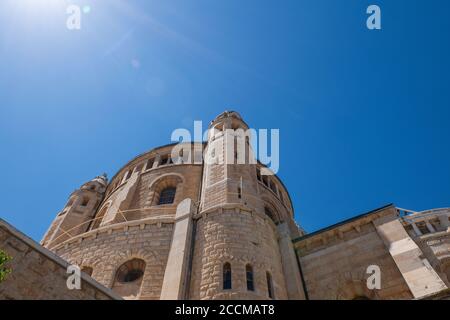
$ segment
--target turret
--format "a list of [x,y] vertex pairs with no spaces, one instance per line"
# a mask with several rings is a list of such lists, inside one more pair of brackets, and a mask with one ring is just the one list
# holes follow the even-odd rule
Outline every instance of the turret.
[[275,175],[268,176],[264,166],[256,161],[251,145],[251,139],[254,134],[237,112],[225,111],[213,120],[209,126],[208,139],[205,151],[205,161],[203,177],[201,204],[195,227],[195,245],[193,257],[193,271],[190,286],[190,299],[303,299],[302,286],[295,254],[292,247],[289,224],[293,224],[292,209],[286,190]]
[[108,182],[106,173],[87,182],[72,193],[63,209],[57,215],[41,242],[44,247],[51,247],[79,234],[84,233],[88,228],[104,195]]
[[205,152],[206,156],[206,160],[203,189],[202,209],[206,209],[214,206],[234,203],[245,206],[258,207],[259,211],[263,212],[263,208],[257,200],[257,184],[256,161],[250,144],[251,136],[249,128],[238,113],[233,111],[225,111],[213,120],[210,124],[209,128],[208,141]]

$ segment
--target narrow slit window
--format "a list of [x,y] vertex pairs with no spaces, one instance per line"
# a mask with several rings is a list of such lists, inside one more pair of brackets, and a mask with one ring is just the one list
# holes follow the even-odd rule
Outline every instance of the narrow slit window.
[[160,166],[167,165],[169,162],[169,157],[167,156],[165,156],[161,158],[159,166],[160,164]]
[[262,179],[263,184],[267,187],[269,187],[269,182],[267,176],[263,176]]
[[274,292],[272,278],[271,274],[268,272],[266,272],[266,276],[267,284],[268,295],[270,299],[274,299]]
[[260,181],[261,181],[261,172],[259,168],[257,168],[257,180]]
[[89,198],[85,197],[82,199],[81,207],[82,206],[87,206],[89,202]]
[[247,290],[252,291],[254,291],[254,280],[253,269],[251,265],[249,264],[247,264],[246,267],[246,276]]
[[270,188],[276,195],[277,193],[277,188],[275,184],[276,183],[271,182],[270,184]]
[[146,166],[146,170],[151,169],[153,166],[154,161],[153,159],[149,159],[147,162]]
[[232,287],[232,280],[231,275],[232,277],[231,270],[231,266],[228,262],[223,265],[223,289],[226,290],[231,289]]
[[126,180],[128,180],[131,176],[133,171],[131,168],[127,173],[127,175],[125,179]]

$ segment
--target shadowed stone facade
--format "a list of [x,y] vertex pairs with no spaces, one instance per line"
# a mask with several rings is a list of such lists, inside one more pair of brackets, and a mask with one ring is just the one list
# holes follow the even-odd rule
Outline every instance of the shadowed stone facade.
[[89,276],[83,273],[81,275],[81,283],[80,290],[69,290],[66,283],[68,275],[67,272],[68,263],[53,253],[38,244],[17,230],[6,222],[0,219],[0,248],[6,252],[12,259],[7,266],[12,271],[0,285],[0,300],[13,300],[32,299],[53,300],[57,299],[72,300],[105,300],[122,299],[119,295],[98,283]]

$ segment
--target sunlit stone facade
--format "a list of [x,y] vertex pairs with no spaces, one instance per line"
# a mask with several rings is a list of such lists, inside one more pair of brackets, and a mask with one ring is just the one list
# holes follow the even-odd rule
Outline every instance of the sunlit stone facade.
[[[69,262],[80,266],[82,270],[104,286],[126,299],[403,299],[445,297],[449,285],[450,247],[449,210],[445,209],[420,213],[405,212],[390,205],[307,235],[294,221],[294,211],[288,191],[276,175],[265,175],[260,172],[266,167],[259,163],[236,164],[225,161],[227,154],[224,142],[236,139],[235,129],[248,129],[247,125],[237,112],[224,112],[211,122],[207,142],[184,145],[183,158],[193,160],[175,164],[171,156],[174,145],[158,147],[131,160],[109,181],[105,176],[100,176],[86,183],[70,195],[68,202],[52,223],[41,244]],[[381,288],[369,289],[366,282],[369,276],[366,269],[372,265],[379,267],[381,274]],[[216,161],[204,163],[202,154],[213,155]],[[246,151],[252,149],[246,139]]]

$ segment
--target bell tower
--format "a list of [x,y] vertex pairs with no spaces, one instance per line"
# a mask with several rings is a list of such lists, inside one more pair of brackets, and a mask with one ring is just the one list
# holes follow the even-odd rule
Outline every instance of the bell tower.
[[[276,193],[261,182],[261,169],[266,167],[256,161],[251,145],[252,131],[237,112],[225,111],[213,120],[209,126],[207,143],[205,147],[202,188],[199,212],[194,215],[195,222],[194,227],[195,246],[193,252],[189,299],[277,299],[300,298],[298,280],[293,291],[287,284],[293,279],[285,277],[285,271],[299,272],[289,266],[297,266],[293,249],[289,247],[290,237],[288,232],[280,232],[287,228],[285,221],[292,219],[277,195],[280,190],[275,189]],[[274,214],[269,214],[266,207],[273,203],[271,207]],[[282,188],[274,176],[271,180]]]
[[215,206],[234,203],[244,206],[249,206],[256,208],[262,212],[263,208],[259,201],[255,201],[257,194],[257,185],[256,160],[250,143],[251,139],[251,131],[248,126],[237,112],[231,111],[225,111],[217,117],[210,123],[208,133],[208,142],[205,149],[205,158],[204,175],[201,210],[205,210]]
[[46,247],[53,246],[79,234],[84,233],[88,228],[95,214],[98,207],[104,196],[108,181],[106,173],[87,182],[69,196],[69,199],[62,211],[59,212],[41,241],[41,244]]

